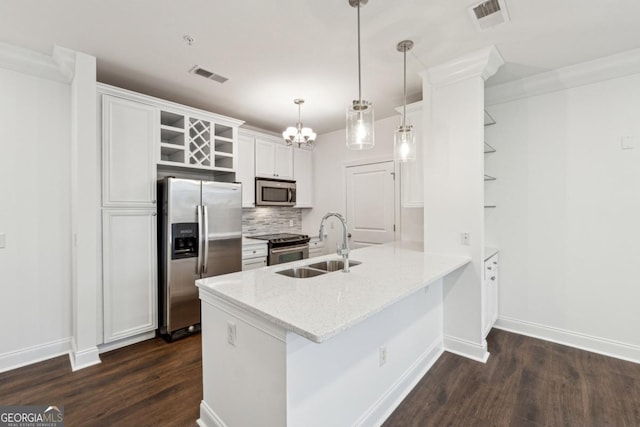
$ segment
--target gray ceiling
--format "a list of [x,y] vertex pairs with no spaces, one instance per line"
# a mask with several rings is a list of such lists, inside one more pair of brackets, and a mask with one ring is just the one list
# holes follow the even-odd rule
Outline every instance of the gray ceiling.
[[[278,132],[297,121],[297,108],[293,103],[294,98],[305,98],[301,120],[320,134],[344,127],[345,108],[357,95],[356,10],[348,5],[347,0],[27,0],[0,0],[0,40],[49,54],[55,44],[97,56],[98,62],[98,80],[103,82],[242,119],[252,126]],[[408,88],[410,101],[421,99],[421,81],[417,72],[484,46],[495,44],[507,63],[490,81],[490,85],[640,47],[640,0],[506,0],[511,21],[485,32],[477,32],[467,8],[478,1],[458,0],[371,0],[361,9],[363,98],[374,103],[377,118],[389,117],[402,102],[402,54],[396,51],[396,44],[403,39],[413,39],[415,47],[408,57]],[[230,79],[221,84],[187,73],[196,63]],[[182,39],[185,34],[193,36],[196,41],[191,47]]]

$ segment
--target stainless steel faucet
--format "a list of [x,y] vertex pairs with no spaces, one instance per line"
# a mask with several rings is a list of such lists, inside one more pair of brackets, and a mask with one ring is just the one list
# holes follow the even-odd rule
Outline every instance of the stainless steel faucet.
[[337,218],[341,221],[343,228],[343,240],[342,247],[337,249],[337,254],[343,258],[343,269],[342,271],[346,273],[350,271],[349,268],[349,258],[348,258],[350,250],[348,244],[348,235],[347,224],[345,219],[340,213],[334,212],[329,212],[323,216],[320,226],[319,233],[319,240],[323,242],[324,234],[324,224],[327,218],[333,216]]

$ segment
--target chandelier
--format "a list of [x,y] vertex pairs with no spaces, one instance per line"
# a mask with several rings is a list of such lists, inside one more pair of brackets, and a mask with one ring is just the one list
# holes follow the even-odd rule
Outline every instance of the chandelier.
[[294,103],[298,105],[298,121],[295,128],[292,126],[287,128],[282,134],[283,137],[287,144],[288,145],[292,145],[293,143],[297,143],[299,148],[303,144],[311,146],[315,139],[317,135],[311,128],[307,127],[303,127],[300,117],[300,106],[304,103],[304,99],[295,99]]

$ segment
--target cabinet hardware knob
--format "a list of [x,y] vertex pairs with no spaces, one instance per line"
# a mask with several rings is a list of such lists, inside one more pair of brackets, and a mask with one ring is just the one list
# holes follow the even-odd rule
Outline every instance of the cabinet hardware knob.
[[255,255],[256,251],[255,250],[252,251]]
[[492,267],[490,266],[487,267],[488,270],[492,270]]
[[156,204],[156,200],[152,200],[152,204]]
[[492,281],[495,281],[496,279],[495,275],[494,277],[493,275],[491,278]]
[[151,214],[153,215],[151,216],[157,216],[157,213],[155,212]]

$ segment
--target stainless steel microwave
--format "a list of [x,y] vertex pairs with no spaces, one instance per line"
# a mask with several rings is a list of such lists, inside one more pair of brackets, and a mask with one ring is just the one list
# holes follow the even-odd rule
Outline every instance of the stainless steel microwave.
[[296,181],[282,180],[260,178],[256,178],[255,193],[255,202],[256,206],[294,206],[296,203]]

